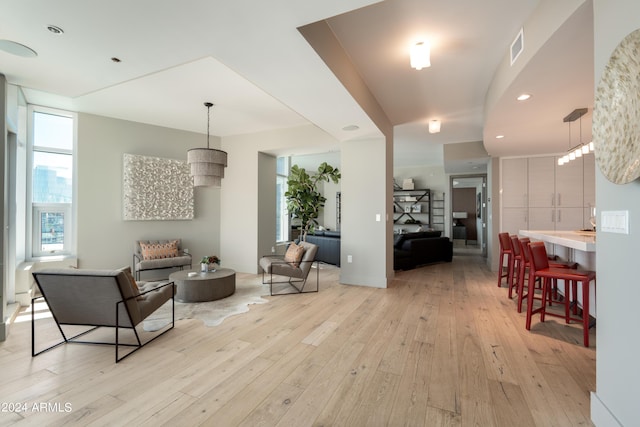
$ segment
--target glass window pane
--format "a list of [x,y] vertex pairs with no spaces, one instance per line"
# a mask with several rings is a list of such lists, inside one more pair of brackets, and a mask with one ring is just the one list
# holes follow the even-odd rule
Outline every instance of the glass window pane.
[[281,176],[277,176],[276,189],[276,240],[280,242],[288,240],[288,215],[286,207],[286,201],[284,195],[287,189],[286,178]]
[[287,241],[289,238],[289,217],[286,205],[286,200],[284,195],[287,190],[287,180],[289,172],[290,157],[277,157],[276,178],[276,240],[279,242]]
[[66,150],[73,150],[73,119],[69,117],[39,112],[34,112],[34,146],[39,147],[45,147]]
[[277,175],[288,175],[289,171],[289,157],[279,157],[277,158],[277,162],[276,171]]
[[68,154],[57,154],[38,151],[34,151],[33,160],[32,193],[32,202],[37,203],[72,203],[72,155]]
[[40,235],[41,248],[39,249],[43,252],[51,252],[62,251],[64,248],[64,212],[42,212],[40,219],[41,220]]

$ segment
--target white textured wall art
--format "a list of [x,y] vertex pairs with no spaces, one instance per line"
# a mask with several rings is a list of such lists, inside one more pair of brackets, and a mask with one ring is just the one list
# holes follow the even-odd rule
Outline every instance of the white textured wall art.
[[194,206],[193,185],[189,167],[185,161],[128,154],[124,154],[123,161],[123,220],[189,220],[194,218]]
[[616,184],[627,184],[640,177],[640,30],[636,30],[626,36],[614,50],[606,66],[596,90],[593,117],[593,140],[595,147],[595,157],[600,170],[607,179]]

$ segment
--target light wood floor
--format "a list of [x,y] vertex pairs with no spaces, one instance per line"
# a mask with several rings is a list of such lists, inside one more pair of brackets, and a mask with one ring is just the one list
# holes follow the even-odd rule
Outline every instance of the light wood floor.
[[[199,320],[178,320],[176,328],[116,366],[112,347],[66,345],[31,359],[29,322],[14,324],[8,340],[0,345],[0,419],[0,425],[69,425],[188,426],[199,425],[232,426],[403,426],[566,426],[589,425],[589,392],[595,389],[595,332],[591,332],[592,347],[586,350],[581,344],[581,328],[551,319],[542,324],[535,318],[531,333],[524,329],[524,314],[518,314],[505,289],[496,288],[496,275],[490,272],[477,256],[454,256],[454,261],[398,273],[390,289],[375,289],[337,284],[338,269],[322,269],[320,293],[273,297],[269,303],[251,306],[250,312],[229,318],[218,327],[205,327]],[[9,403],[26,403],[26,412],[6,413]],[[40,412],[34,410],[33,404],[50,404]]]

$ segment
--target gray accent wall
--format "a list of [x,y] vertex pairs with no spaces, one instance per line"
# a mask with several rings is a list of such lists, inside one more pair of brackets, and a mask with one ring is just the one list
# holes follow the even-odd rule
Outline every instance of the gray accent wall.
[[258,153],[258,177],[257,184],[258,190],[257,194],[258,200],[258,248],[255,259],[258,260],[261,256],[271,254],[271,248],[275,247],[276,225],[276,198],[277,194],[276,189],[276,181],[277,157],[263,153]]
[[[629,210],[629,235],[597,232],[597,300],[596,389],[591,398],[592,421],[598,426],[633,426],[640,424],[640,372],[637,361],[640,354],[640,346],[638,328],[638,303],[640,299],[640,291],[638,271],[638,255],[640,251],[640,180],[624,185],[610,183],[597,169],[596,174],[596,204],[599,217],[603,211]],[[640,3],[636,0],[594,0],[595,79],[596,87],[613,50],[626,35],[640,27]]]
[[[392,176],[392,143],[382,138],[346,142],[342,144],[342,182],[341,186],[342,196],[341,260],[340,283],[385,288],[393,275],[392,227],[393,223],[392,206],[392,179],[388,178]],[[376,221],[376,215],[380,215],[380,221]]]
[[[193,220],[149,221],[124,221],[122,211],[123,154],[125,153],[182,160],[186,161],[186,153],[189,148],[206,146],[206,135],[87,114],[78,114],[78,121],[77,186],[78,196],[77,217],[78,231],[77,243],[79,268],[116,268],[132,264],[132,251],[135,240],[181,238],[184,246],[193,255],[194,267],[204,255],[220,255],[219,236],[220,210],[220,189],[205,187],[194,188],[195,214]],[[142,280],[158,277],[167,277],[167,269],[154,272],[143,272]],[[219,148],[219,138],[212,136],[211,141],[213,148]]]

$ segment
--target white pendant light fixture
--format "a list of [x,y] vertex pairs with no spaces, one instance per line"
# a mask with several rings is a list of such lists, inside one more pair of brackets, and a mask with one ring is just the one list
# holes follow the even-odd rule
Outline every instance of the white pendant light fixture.
[[187,161],[190,166],[190,172],[193,179],[194,187],[203,186],[221,187],[221,178],[224,178],[224,169],[227,165],[227,153],[221,150],[209,148],[209,142],[210,108],[214,105],[208,101],[203,104],[207,107],[208,120],[207,121],[207,148],[196,148],[188,150],[187,155]]
[[558,165],[563,165],[582,156],[584,154],[588,154],[589,152],[593,152],[593,142],[582,144],[582,131],[581,118],[589,110],[586,108],[581,108],[575,110],[562,120],[569,123],[569,145],[571,145],[571,122],[580,119],[580,137],[579,144],[569,149],[566,154],[558,159]]
[[411,67],[417,69],[415,70],[420,70],[424,68],[430,67],[430,47],[428,43],[424,42],[419,42],[411,47],[410,52],[410,61]]
[[439,133],[441,129],[441,121],[439,120],[434,119],[429,122],[429,133],[433,134],[434,133]]

